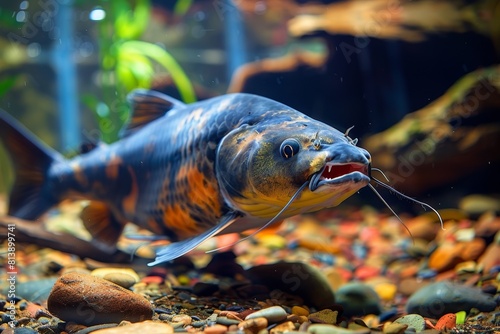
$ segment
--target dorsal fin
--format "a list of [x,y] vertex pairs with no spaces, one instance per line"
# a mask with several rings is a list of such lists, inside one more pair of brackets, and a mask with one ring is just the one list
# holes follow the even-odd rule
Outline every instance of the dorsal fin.
[[185,107],[185,104],[178,100],[156,91],[142,89],[138,89],[131,92],[126,98],[131,106],[132,114],[128,124],[122,129],[121,137],[126,137],[143,127],[145,125],[165,115],[170,110]]

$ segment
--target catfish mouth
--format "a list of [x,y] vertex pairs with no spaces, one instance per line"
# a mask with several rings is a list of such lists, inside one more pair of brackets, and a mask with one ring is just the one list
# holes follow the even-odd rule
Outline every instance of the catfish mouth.
[[323,185],[336,185],[350,182],[357,183],[364,182],[368,183],[370,180],[370,164],[354,163],[337,163],[327,162],[320,171],[317,172],[312,175],[309,185],[309,190],[314,191]]

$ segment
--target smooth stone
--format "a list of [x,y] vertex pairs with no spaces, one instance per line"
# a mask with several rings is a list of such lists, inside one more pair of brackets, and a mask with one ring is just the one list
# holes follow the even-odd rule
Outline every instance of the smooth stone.
[[151,319],[153,315],[153,311],[151,303],[140,295],[99,277],[76,273],[68,273],[61,276],[56,282],[48,298],[47,302],[48,310],[59,318],[68,322],[70,321],[88,326],[91,325],[115,322],[119,323],[123,320],[127,320],[131,322],[137,322]]
[[455,313],[460,311],[464,311],[468,312],[471,308],[476,308],[480,311],[488,312],[494,310],[496,306],[494,297],[483,293],[481,289],[477,288],[460,285],[445,281],[441,281],[427,285],[419,290],[410,297],[407,302],[406,309],[408,313],[415,313],[425,317],[433,318],[437,319],[447,313]]
[[346,283],[346,281],[341,273],[334,267],[330,268],[324,268],[323,272],[332,290],[334,291],[338,290],[339,287]]
[[379,321],[382,322],[388,321],[388,320],[393,318],[394,317],[398,314],[398,310],[397,307],[394,307],[381,313],[378,317]]
[[127,288],[127,289],[134,285],[137,282],[135,278],[131,275],[125,273],[117,272],[115,273],[110,273],[106,274],[103,278],[122,287]]
[[476,238],[468,242],[464,242],[462,251],[460,255],[463,261],[474,261],[478,259],[483,253],[486,247],[486,242],[482,239],[480,238]]
[[425,329],[425,320],[421,315],[417,314],[409,314],[404,316],[403,316],[395,320],[394,323],[406,324],[409,328],[413,328],[418,332],[419,332]]
[[333,324],[337,323],[337,321],[338,311],[333,311],[330,309],[325,309],[318,312],[312,313],[308,316],[308,319],[313,323],[318,323]]
[[[379,326],[380,322],[379,317],[375,315],[371,314],[365,316],[361,319],[356,319],[355,322],[356,320],[355,324],[361,325],[363,327],[373,328],[377,328]],[[358,323],[358,321],[360,321],[363,323]]]
[[302,307],[298,306],[293,306],[292,309],[292,313],[299,316],[308,316],[310,312],[306,309]]
[[278,334],[287,333],[296,329],[295,325],[293,322],[289,321],[282,323],[271,329],[270,332],[272,334]]
[[497,198],[490,196],[476,194],[466,196],[460,200],[459,204],[459,208],[471,214],[479,214],[485,212],[491,211],[492,212],[500,210],[500,204]]
[[478,237],[489,238],[495,235],[500,229],[500,217],[497,217],[494,212],[485,212],[477,221],[474,226]]
[[468,242],[472,241],[475,237],[475,230],[472,228],[462,228],[464,229],[460,229],[454,232],[455,239],[460,242]]
[[278,263],[261,265],[246,269],[247,276],[252,282],[265,285],[271,290],[278,289],[288,294],[301,297],[306,305],[319,309],[327,308],[335,303],[335,296],[324,274],[317,269],[305,263],[299,262],[276,262]]
[[385,323],[383,327],[383,333],[386,334],[400,334],[404,333],[408,326],[407,324],[397,323],[391,323],[387,322],[389,323]]
[[218,316],[216,319],[216,323],[219,324],[227,326],[233,325],[237,325],[241,322],[239,320],[233,319],[228,318],[224,316]]
[[455,268],[456,273],[460,275],[461,274],[468,274],[477,272],[478,267],[475,261],[466,261],[466,262],[462,262],[456,265]]
[[429,256],[428,267],[438,272],[443,272],[453,268],[462,261],[460,254],[462,253],[463,245],[459,244],[442,244]]
[[265,233],[266,234],[259,235],[259,234],[255,237],[259,243],[260,243],[264,246],[273,249],[281,249],[285,247],[287,243],[287,240],[283,237],[279,235],[275,234],[271,234]]
[[238,324],[238,328],[247,329],[253,332],[257,332],[262,329],[266,328],[268,325],[268,321],[266,318],[262,317],[257,317],[259,318],[254,318],[248,319],[243,321]]
[[134,279],[134,283],[139,282],[140,279],[138,275],[133,269],[127,268],[118,268],[109,267],[105,268],[100,268],[94,269],[91,273],[92,276],[103,278],[108,275],[111,274],[125,274],[130,276]]
[[205,327],[204,331],[202,331],[206,334],[223,334],[227,332],[228,328],[229,327],[220,324],[216,324],[214,325]]
[[374,286],[374,289],[376,293],[377,293],[381,300],[388,301],[389,301],[393,300],[397,292],[397,287],[395,284],[386,282],[385,283],[381,283]]
[[348,317],[353,316],[362,316],[368,314],[380,314],[381,310],[380,300],[378,295],[371,287],[366,284],[357,282],[351,282],[340,287],[336,295],[337,300],[336,302],[342,306],[344,310],[344,315]]
[[172,317],[171,322],[174,323],[180,323],[184,326],[186,326],[192,323],[192,317],[186,314],[180,314]]
[[287,313],[282,307],[278,306],[270,306],[272,307],[265,308],[250,314],[246,317],[245,316],[245,320],[248,320],[257,318],[262,317],[267,319],[269,323],[276,323],[286,319],[287,317]]
[[437,272],[435,270],[431,269],[423,269],[419,271],[416,276],[420,279],[429,279],[433,278],[437,276]]
[[313,324],[308,327],[307,331],[308,333],[317,334],[370,334],[371,330],[369,328],[363,329],[359,329],[353,330],[328,324]]
[[174,328],[168,324],[160,322],[154,322],[149,320],[132,324],[129,324],[122,326],[121,325],[116,327],[97,330],[90,333],[94,334],[125,334],[148,333],[166,333],[164,334],[174,333]]
[[439,229],[439,225],[434,223],[434,221],[427,216],[419,216],[409,220],[408,222],[405,222],[408,228],[412,233],[413,238],[418,239],[422,239],[426,241],[430,241],[434,240]]
[[485,273],[487,273],[496,266],[500,263],[500,245],[496,243],[492,243],[486,248],[485,252],[481,255],[477,261],[478,265],[482,267]]

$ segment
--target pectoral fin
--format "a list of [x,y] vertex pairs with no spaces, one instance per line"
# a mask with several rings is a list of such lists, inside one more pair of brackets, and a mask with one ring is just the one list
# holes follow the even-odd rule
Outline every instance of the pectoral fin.
[[234,222],[238,218],[242,216],[242,214],[238,212],[230,212],[222,217],[219,223],[210,229],[199,235],[195,237],[181,241],[172,243],[161,249],[157,252],[155,261],[148,264],[148,266],[152,266],[156,265],[160,263],[169,261],[179,257],[185,254],[196,247],[203,242],[213,236],[219,233]]
[[123,230],[124,226],[121,222],[116,219],[107,205],[104,203],[96,201],[92,201],[88,206],[83,209],[80,215],[84,225],[91,235],[95,239],[102,245],[109,248],[114,248]]

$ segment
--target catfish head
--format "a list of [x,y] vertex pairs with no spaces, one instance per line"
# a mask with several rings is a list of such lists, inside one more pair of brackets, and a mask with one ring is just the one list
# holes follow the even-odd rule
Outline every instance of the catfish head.
[[222,193],[231,207],[245,214],[261,218],[272,218],[279,215],[283,218],[299,214],[336,206],[370,182],[370,154],[365,150],[354,145],[356,141],[332,127],[292,110],[278,113],[273,117],[267,117],[253,124],[243,124],[225,136],[217,149],[216,164],[216,173]]

